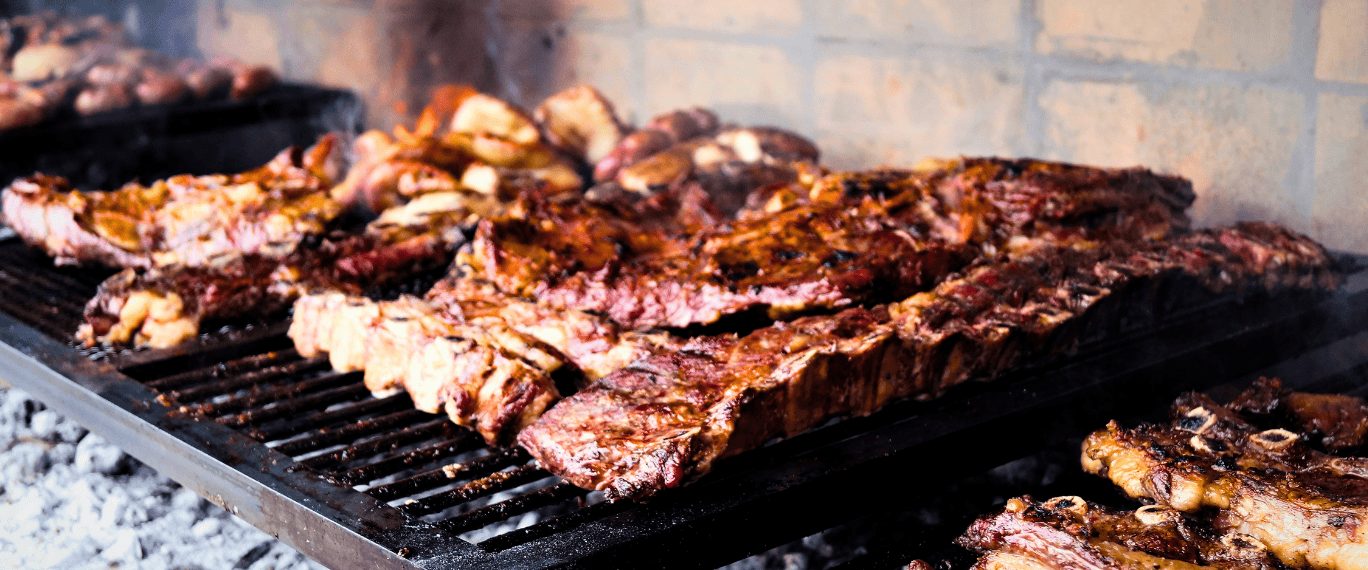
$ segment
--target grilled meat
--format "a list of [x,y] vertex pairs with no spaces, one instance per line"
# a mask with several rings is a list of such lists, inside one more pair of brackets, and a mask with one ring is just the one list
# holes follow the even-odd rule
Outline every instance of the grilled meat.
[[709,137],[715,134],[719,126],[719,119],[711,110],[697,108],[672,111],[652,118],[643,129],[625,135],[601,158],[595,162],[594,177],[595,182],[605,182],[618,179],[620,171],[667,149],[675,144],[701,137]]
[[754,195],[739,216],[751,217],[814,203],[832,203],[868,196],[879,200],[913,190],[936,197],[952,213],[964,240],[986,241],[1002,246],[1010,239],[1064,231],[1103,231],[1122,239],[1159,239],[1186,232],[1190,224],[1185,212],[1195,198],[1190,182],[1179,177],[1156,174],[1142,168],[1108,169],[1029,159],[967,158],[927,161],[912,170],[880,169],[870,171],[837,173],[817,179],[810,187],[794,186],[776,188]]
[[326,136],[310,149],[289,148],[261,168],[235,175],[177,176],[145,186],[130,184],[113,192],[82,192],[71,189],[64,179],[40,175],[18,179],[0,194],[3,221],[30,245],[46,250],[58,265],[83,264],[145,268],[174,265],[201,266],[224,254],[254,254],[269,258],[287,256],[305,236],[321,234],[346,206],[327,196],[340,168],[336,136]]
[[305,296],[296,303],[296,317],[289,332],[305,355],[308,347],[327,351],[337,370],[365,370],[365,385],[378,392],[408,389],[418,409],[433,413],[445,410],[453,422],[477,430],[490,444],[502,445],[560,397],[550,374],[565,363],[532,338],[488,322],[477,326],[452,321],[447,314],[416,298],[406,296],[391,302],[377,303],[364,298],[329,293]]
[[476,429],[493,445],[512,443],[511,437],[542,414],[560,396],[552,375],[597,378],[653,351],[668,340],[666,336],[623,332],[600,318],[574,311],[553,311],[526,300],[507,296],[487,284],[452,276],[442,281],[422,299],[411,297],[379,302],[333,292],[303,296],[296,304],[290,334],[300,354],[310,358],[326,352],[335,369],[345,371],[364,370],[364,382],[374,393],[407,390],[418,409],[432,413],[444,410],[455,423]]
[[76,335],[85,344],[133,344],[155,348],[170,347],[197,334],[204,322],[219,319],[265,317],[280,313],[302,294],[319,289],[357,295],[437,269],[450,262],[454,248],[463,238],[459,228],[494,205],[481,196],[455,192],[429,194],[383,214],[360,235],[333,234],[308,241],[282,258],[256,254],[235,255],[227,252],[211,264],[158,267],[143,271],[128,269],[104,281],[86,307],[85,322]]
[[[1268,224],[1245,224],[1232,228],[1194,233],[1176,243],[1102,244],[1086,242],[1038,249],[1009,260],[986,263],[905,301],[872,309],[852,308],[833,315],[808,316],[743,335],[695,338],[676,350],[664,350],[607,376],[560,403],[519,436],[519,442],[547,468],[577,485],[603,491],[611,497],[643,498],[690,481],[708,471],[714,460],[755,448],[771,438],[798,434],[837,414],[869,414],[893,400],[910,396],[931,397],[965,380],[991,378],[1010,368],[1070,351],[1091,321],[1116,314],[1098,309],[1110,303],[1140,303],[1157,284],[1189,281],[1209,291],[1275,285],[1298,287],[1334,286],[1336,277],[1323,250],[1309,240]],[[1314,248],[1316,255],[1304,256],[1302,246]],[[1281,262],[1260,263],[1271,255]]]
[[[1115,422],[1089,436],[1083,447],[1083,465],[1086,471],[1107,477],[1130,495],[1186,512],[1215,509],[1213,523],[1218,530],[1251,534],[1288,566],[1333,570],[1368,569],[1368,459],[1330,455],[1316,450],[1308,441],[1308,434],[1282,428],[1262,429],[1237,412],[1240,406],[1223,406],[1203,394],[1186,394],[1173,405],[1170,424],[1149,424],[1125,430]],[[1278,385],[1263,382],[1240,398],[1240,402],[1268,401],[1279,396]]]
[[[481,222],[470,255],[464,258],[479,276],[491,280],[510,293],[537,298],[552,307],[600,312],[627,327],[680,327],[712,323],[726,316],[760,311],[778,317],[820,309],[839,309],[867,300],[884,300],[920,290],[968,262],[975,255],[971,248],[927,237],[917,221],[905,224],[875,203],[852,207],[824,207],[786,211],[762,220],[736,222],[719,228],[704,228],[685,241],[661,232],[649,233],[631,220],[611,220],[587,207],[570,209],[546,207],[525,216],[508,216]],[[594,242],[590,248],[581,244],[586,237]]]
[[973,566],[973,570],[1151,570],[1158,568],[1193,570],[1204,568],[1236,570],[1278,570],[1286,568],[1257,538],[1237,532],[1219,533],[1202,522],[1165,507],[1150,506],[1131,512],[1118,512],[1076,497],[1057,497],[1041,503],[1027,496],[1010,499],[1002,512],[977,519],[957,542],[961,545],[985,555]]
[[[1051,241],[1061,232],[1160,235],[1187,227],[1182,210],[1191,200],[1189,184],[1139,170],[1111,171],[1040,162],[968,158],[947,169],[924,174],[895,171],[836,174],[819,179],[802,197],[771,194],[759,211],[746,211],[739,220],[683,236],[646,232],[630,217],[606,218],[604,213],[584,206],[531,207],[481,223],[470,254],[463,258],[479,275],[510,293],[536,297],[553,306],[600,312],[628,327],[685,327],[712,323],[730,315],[763,312],[774,318],[895,300],[925,289],[974,258],[980,245],[992,252],[1049,232]],[[580,245],[590,235],[592,247]]]
[[588,85],[574,86],[548,98],[534,111],[536,121],[542,128],[549,142],[592,165],[602,160],[616,147],[625,135],[625,130],[617,116],[613,106],[600,92]]
[[1230,409],[1264,426],[1279,424],[1289,427],[1306,437],[1308,441],[1328,451],[1337,453],[1362,447],[1368,434],[1368,405],[1360,398],[1331,394],[1313,394],[1296,392],[1283,388],[1280,380],[1261,378],[1239,398],[1228,405]]

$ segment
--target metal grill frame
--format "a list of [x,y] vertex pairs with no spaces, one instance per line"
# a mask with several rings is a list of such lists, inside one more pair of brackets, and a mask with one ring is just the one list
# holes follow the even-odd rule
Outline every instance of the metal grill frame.
[[[872,416],[848,419],[719,463],[713,473],[692,486],[666,493],[647,504],[600,503],[554,524],[551,533],[498,551],[464,541],[438,524],[425,522],[353,488],[325,480],[282,453],[220,423],[178,412],[158,402],[158,392],[121,371],[198,359],[274,341],[285,329],[278,323],[231,336],[197,341],[175,349],[95,359],[0,311],[0,376],[118,445],[143,462],[329,567],[420,568],[702,567],[720,565],[838,524],[1095,428],[1110,417],[1163,406],[1181,391],[1211,386],[1282,362],[1368,329],[1368,272],[1360,271],[1336,294],[1254,300],[1236,307],[1218,307],[1216,320],[1199,314],[1152,330],[1141,338],[1108,343],[1056,364],[1017,373],[989,384],[962,386],[936,401],[898,403]],[[513,531],[493,544],[515,543],[522,531]]]

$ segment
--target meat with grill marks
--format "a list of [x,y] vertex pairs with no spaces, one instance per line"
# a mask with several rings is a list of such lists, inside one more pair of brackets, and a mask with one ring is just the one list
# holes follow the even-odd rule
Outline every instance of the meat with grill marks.
[[726,316],[765,311],[773,318],[820,309],[839,309],[863,300],[902,296],[929,286],[969,261],[975,255],[971,247],[916,235],[922,229],[894,226],[890,214],[871,202],[865,207],[826,207],[791,210],[754,222],[734,222],[720,228],[704,228],[688,239],[642,232],[631,222],[605,224],[602,215],[553,212],[549,207],[525,216],[486,220],[478,227],[471,254],[464,257],[478,276],[492,281],[510,293],[537,298],[551,307],[600,312],[627,327],[680,327],[713,323]]
[[973,379],[989,379],[1011,368],[1070,352],[1093,319],[1115,318],[1115,312],[1098,310],[1110,303],[1163,303],[1150,295],[1129,295],[1164,283],[1232,293],[1238,289],[1335,287],[1338,278],[1325,251],[1308,239],[1271,224],[1243,224],[1230,228],[1197,232],[1174,242],[1085,242],[1040,247],[1011,259],[986,262],[925,292],[893,304],[779,322],[743,336],[726,335],[693,339],[674,350],[662,350],[605,377],[559,403],[517,438],[544,467],[580,486],[604,491],[610,497],[648,498],[661,490],[681,486],[707,472],[715,460],[752,449],[775,437],[796,435],[835,415],[871,413],[897,398],[935,396],[957,383]]
[[73,190],[65,179],[38,174],[16,180],[0,194],[3,209],[0,219],[30,245],[45,250],[60,265],[101,265],[124,268],[149,268],[175,265],[200,266],[212,264],[219,256],[243,254],[274,258],[286,257],[306,236],[323,234],[347,206],[328,195],[341,170],[337,137],[329,134],[309,149],[289,148],[261,168],[235,175],[177,176],[157,181],[146,187],[133,183],[111,192],[85,192]]
[[1148,506],[1129,512],[1113,510],[1075,496],[1056,497],[1041,503],[1026,495],[1008,500],[1002,512],[978,518],[956,543],[983,555],[972,568],[976,570],[1150,570],[1161,568],[1176,570],[1281,570],[1289,567],[1275,557],[1261,541],[1245,533],[1216,531],[1206,522],[1160,506]]
[[455,248],[464,239],[460,227],[495,205],[482,196],[456,192],[426,194],[405,205],[388,210],[359,234],[336,233],[308,240],[281,259],[260,254],[220,255],[212,265],[180,265],[143,270],[127,269],[105,280],[85,308],[85,322],[77,332],[77,339],[87,345],[131,343],[156,349],[172,346],[197,335],[203,323],[214,320],[268,317],[282,313],[301,295],[318,289],[358,295],[413,278],[422,273],[439,269],[450,262]]
[[860,172],[840,172],[817,178],[813,184],[769,188],[753,194],[739,215],[746,219],[813,203],[833,203],[866,197],[881,199],[911,191],[934,196],[952,216],[963,241],[980,241],[1002,246],[1008,240],[1068,230],[1103,230],[1114,236],[1135,239],[1159,239],[1184,233],[1190,226],[1185,210],[1196,199],[1190,182],[1180,177],[1158,174],[1142,168],[1108,169],[1029,159],[978,158],[966,157],[952,160],[928,160],[912,169],[885,168]]
[[1111,171],[1040,162],[967,159],[931,173],[896,171],[835,174],[817,180],[810,189],[792,187],[784,193],[760,192],[737,220],[682,236],[668,231],[646,231],[631,217],[611,217],[581,206],[536,206],[480,223],[470,252],[462,258],[478,275],[512,294],[535,297],[552,306],[603,313],[624,326],[683,328],[714,323],[727,317],[759,313],[775,319],[897,300],[928,288],[967,263],[981,252],[1022,246],[1033,238],[1052,240],[1070,232],[1090,235],[1098,231],[1144,237],[1162,236],[1187,226],[1182,210],[1192,199],[1187,182],[1139,170]]
[[1186,512],[1211,511],[1216,529],[1252,535],[1288,566],[1332,570],[1360,570],[1368,567],[1368,458],[1328,454],[1316,448],[1316,432],[1299,431],[1309,426],[1295,422],[1269,429],[1254,423],[1242,411],[1244,403],[1288,396],[1274,382],[1257,383],[1233,405],[1223,406],[1204,394],[1187,394],[1174,403],[1169,424],[1146,424],[1127,430],[1114,422],[1089,436],[1083,447],[1083,467],[1088,471],[1108,478],[1129,495]]
[[451,275],[436,285],[423,299],[407,296],[394,301],[376,301],[334,292],[306,295],[297,301],[289,334],[301,356],[312,357],[327,353],[334,368],[341,371],[363,370],[365,386],[379,394],[401,390],[407,391],[418,409],[431,413],[446,412],[453,422],[476,429],[490,444],[503,445],[560,397],[556,379],[597,378],[655,351],[672,340],[668,336],[624,331],[598,317],[575,311],[549,310],[530,301],[503,294],[488,284]]

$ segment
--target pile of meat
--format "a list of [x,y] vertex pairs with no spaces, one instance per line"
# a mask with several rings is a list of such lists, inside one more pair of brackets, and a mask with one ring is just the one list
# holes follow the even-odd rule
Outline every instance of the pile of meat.
[[[1003,512],[978,519],[959,540],[961,545],[984,554],[974,569],[1114,569],[1187,568],[1360,570],[1368,565],[1368,459],[1357,455],[1368,441],[1368,407],[1363,400],[1346,396],[1297,393],[1284,389],[1278,380],[1262,379],[1225,406],[1202,394],[1186,394],[1174,403],[1168,424],[1148,424],[1125,430],[1114,422],[1090,436],[1083,445],[1083,469],[1111,480],[1128,495],[1150,504],[1131,512],[1117,512],[1076,497],[1059,497],[1040,503],[1027,496],[1010,500]],[[918,561],[909,568],[927,568]]]
[[[243,252],[220,261],[183,253],[162,228],[125,245],[107,237],[122,208],[35,178],[6,189],[6,221],[28,240],[65,260],[111,262],[59,247],[86,233],[106,240],[81,252],[115,246],[141,262],[103,285],[87,309],[84,341],[168,346],[195,334],[203,321],[230,315],[266,315],[294,303],[290,336],[303,357],[327,356],[336,370],[359,371],[376,394],[407,391],[417,407],[476,430],[492,444],[523,446],[546,468],[574,483],[619,498],[643,499],[699,478],[718,460],[811,428],[834,416],[868,414],[897,399],[934,397],[962,381],[991,379],[1015,367],[1067,354],[1101,321],[1158,319],[1179,293],[1186,299],[1336,288],[1340,278],[1324,247],[1274,224],[1253,223],[1196,231],[1189,229],[1190,182],[1142,169],[1104,169],[1032,160],[965,158],[859,172],[827,172],[813,143],[780,128],[728,126],[704,108],[670,111],[633,130],[598,91],[580,86],[555,95],[531,112],[466,88],[440,89],[413,129],[365,133],[354,143],[358,159],[338,185],[324,191],[326,172],[292,187],[316,189],[320,204],[362,205],[381,214],[360,233],[297,231],[254,250],[234,228],[277,207],[255,199],[243,213],[195,226],[203,237],[226,226],[230,239],[196,238]],[[446,274],[428,293],[381,300],[366,292],[446,264]],[[317,150],[280,159],[307,173]]]
[[223,98],[244,99],[256,95],[279,81],[274,71],[267,67],[247,65],[227,58],[209,62],[171,57],[133,46],[121,25],[98,15],[85,17],[46,11],[0,20],[0,130],[36,125],[67,107],[84,116],[139,105],[161,105],[185,101]]

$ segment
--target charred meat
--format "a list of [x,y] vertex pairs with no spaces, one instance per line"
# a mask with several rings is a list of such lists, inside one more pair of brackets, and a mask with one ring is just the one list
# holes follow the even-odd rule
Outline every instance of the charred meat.
[[64,179],[40,175],[18,179],[0,193],[3,221],[31,246],[39,247],[55,258],[57,265],[92,264],[128,268],[149,268],[175,265],[200,266],[211,264],[218,256],[245,254],[277,259],[288,255],[306,236],[322,234],[346,206],[327,193],[340,174],[339,153],[336,136],[326,136],[310,149],[289,148],[261,168],[235,175],[177,176],[145,186],[131,184],[112,192],[84,192],[71,189]]
[[760,312],[778,318],[897,300],[934,285],[984,251],[1023,246],[1033,239],[1056,240],[1062,234],[1162,235],[1187,228],[1182,210],[1191,201],[1190,187],[1180,180],[1156,176],[1144,171],[1111,171],[1029,161],[1014,162],[988,159],[959,161],[950,169],[924,174],[899,171],[835,174],[817,180],[802,196],[773,194],[735,221],[680,236],[671,231],[650,231],[633,218],[607,216],[586,206],[534,206],[481,223],[465,263],[509,293],[539,298],[552,306],[599,312],[628,327],[685,327],[710,324],[729,316]]
[[284,257],[225,253],[210,264],[157,267],[143,271],[128,269],[105,280],[85,308],[85,322],[76,335],[84,344],[133,344],[155,348],[169,347],[197,335],[203,322],[221,319],[267,317],[281,313],[305,292],[326,290],[358,295],[438,269],[449,263],[455,246],[463,239],[459,228],[489,204],[464,193],[433,193],[386,212],[358,236],[338,233],[308,240]]
[[377,393],[406,390],[418,409],[432,413],[443,411],[457,424],[474,428],[493,444],[504,445],[560,398],[555,377],[597,378],[648,354],[670,339],[666,336],[624,332],[599,317],[574,311],[553,311],[523,299],[507,296],[486,283],[451,276],[436,285],[424,299],[410,297],[378,302],[334,292],[308,295],[297,301],[289,335],[302,355],[309,357],[327,353],[335,370],[364,372],[365,386]]
[[1116,511],[1073,496],[1057,497],[1041,503],[1027,496],[1008,500],[1003,512],[977,519],[957,542],[962,546],[982,554],[982,558],[973,566],[973,570],[1152,570],[1156,568],[1179,570],[1217,569],[1226,570],[1278,570],[1289,568],[1271,554],[1263,542],[1245,533],[1217,531],[1204,522],[1166,507],[1149,506],[1130,512]]
[[[1254,424],[1247,415],[1252,404],[1290,398],[1276,382],[1260,382],[1227,407],[1202,394],[1186,394],[1173,405],[1170,423],[1124,429],[1115,422],[1089,436],[1084,444],[1082,460],[1085,470],[1108,478],[1129,495],[1185,512],[1214,511],[1213,523],[1219,531],[1251,535],[1288,566],[1335,570],[1368,569],[1368,459],[1328,454],[1317,449],[1315,439],[1325,440],[1315,421],[1290,423],[1280,428]],[[1355,403],[1333,398],[1331,407],[1312,411],[1310,417],[1327,418],[1324,414],[1337,415]],[[1317,401],[1311,396],[1297,399]]]
[[[714,460],[755,448],[773,437],[799,434],[834,415],[871,413],[896,398],[934,396],[960,381],[991,378],[1013,367],[1066,353],[1073,348],[1089,321],[1111,313],[1097,311],[1098,306],[1125,300],[1126,292],[1165,282],[1190,282],[1205,290],[1276,285],[1298,287],[1335,286],[1335,277],[1323,250],[1306,259],[1298,248],[1315,243],[1274,226],[1246,225],[1195,233],[1176,243],[1054,246],[1015,259],[986,263],[900,303],[781,322],[740,337],[729,335],[693,339],[676,350],[665,350],[609,375],[560,403],[519,436],[519,441],[545,467],[580,486],[604,491],[610,497],[644,498],[688,482],[708,471]],[[1285,259],[1277,264],[1263,263],[1249,252],[1266,250]]]

